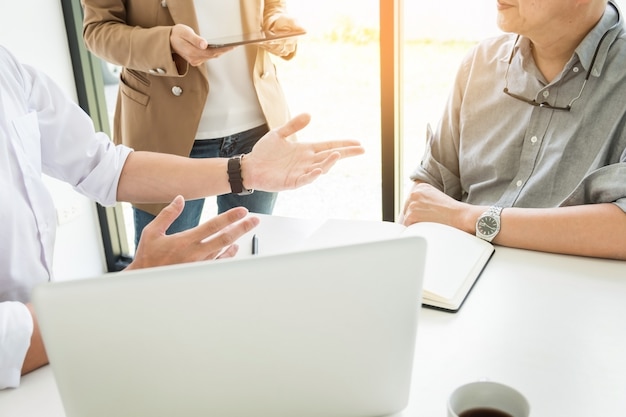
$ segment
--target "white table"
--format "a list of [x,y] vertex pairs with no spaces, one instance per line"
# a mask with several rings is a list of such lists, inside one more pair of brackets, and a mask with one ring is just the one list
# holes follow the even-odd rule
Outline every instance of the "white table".
[[[531,402],[531,417],[624,417],[626,413],[626,262],[613,261],[548,254],[498,247],[494,256],[458,314],[421,309],[415,357],[413,385],[409,405],[401,416],[445,417],[445,399],[456,386],[484,377],[512,385],[526,395]],[[24,377],[20,389],[0,391],[0,417],[65,417],[50,368],[45,367]]]

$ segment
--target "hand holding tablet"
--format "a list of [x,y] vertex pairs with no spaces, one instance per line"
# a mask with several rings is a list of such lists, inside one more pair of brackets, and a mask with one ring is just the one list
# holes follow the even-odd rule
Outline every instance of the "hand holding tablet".
[[235,46],[254,43],[258,43],[298,36],[306,34],[306,30],[296,30],[292,31],[284,31],[279,32],[263,31],[238,35],[234,35],[210,39],[207,40],[208,44],[207,48],[222,48],[231,46]]

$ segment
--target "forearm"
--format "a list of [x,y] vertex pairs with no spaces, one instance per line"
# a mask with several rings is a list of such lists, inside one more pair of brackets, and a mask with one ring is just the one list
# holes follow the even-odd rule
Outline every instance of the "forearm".
[[[626,259],[626,214],[616,204],[606,203],[552,208],[504,208],[501,214],[501,228],[493,242],[500,245],[531,250],[604,258]],[[428,184],[416,182],[404,205],[399,221],[406,225],[427,221],[450,225],[471,234],[475,234],[477,220],[489,207],[468,204],[454,199]]]
[[608,203],[568,207],[541,209],[509,208],[504,209],[501,216],[501,230],[495,239],[494,243],[507,246],[549,252],[605,258],[626,259],[626,214],[620,208],[613,204]]
[[22,369],[22,375],[30,372],[48,364],[48,359],[41,335],[37,319],[32,304],[27,304],[33,320],[33,333],[32,331],[30,346],[26,355]]
[[221,158],[199,159],[181,157],[165,154],[135,151],[130,154],[123,168],[118,185],[117,196],[118,201],[131,201],[137,203],[154,203],[169,202],[178,195],[182,195],[187,201],[212,195],[226,194],[230,192],[227,170],[227,159]]

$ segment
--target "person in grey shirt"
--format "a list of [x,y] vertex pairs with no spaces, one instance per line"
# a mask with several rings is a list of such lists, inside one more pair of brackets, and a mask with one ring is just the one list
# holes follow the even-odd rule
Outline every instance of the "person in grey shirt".
[[534,0],[498,0],[498,28],[508,33],[480,42],[463,60],[437,132],[429,132],[427,148],[421,163],[411,175],[414,185],[397,220],[406,225],[427,220],[447,224],[501,245],[543,251],[596,257],[626,259],[626,107],[626,38],[621,11],[612,0],[543,0],[539,6]]

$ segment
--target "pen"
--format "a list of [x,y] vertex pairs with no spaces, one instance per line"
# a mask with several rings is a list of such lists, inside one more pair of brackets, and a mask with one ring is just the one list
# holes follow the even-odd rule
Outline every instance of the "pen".
[[258,254],[258,238],[256,234],[252,236],[252,253],[253,255]]

